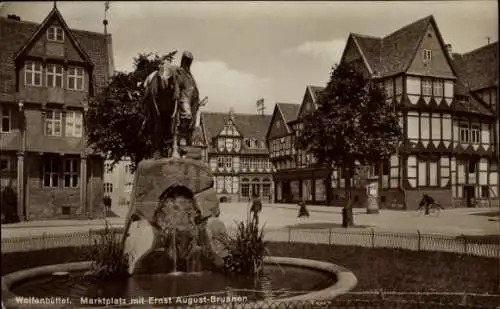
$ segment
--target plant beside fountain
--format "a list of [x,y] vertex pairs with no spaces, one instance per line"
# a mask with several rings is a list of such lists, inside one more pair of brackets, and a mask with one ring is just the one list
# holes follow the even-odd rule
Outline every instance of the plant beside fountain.
[[237,233],[234,238],[230,237],[227,243],[227,250],[230,252],[225,261],[224,269],[227,273],[248,276],[262,275],[264,268],[264,258],[266,251],[266,243],[263,239],[264,228],[259,229],[258,213],[254,212],[251,218],[245,222],[241,221],[237,226]]
[[128,268],[127,257],[124,253],[123,246],[121,242],[121,232],[115,229],[112,229],[106,220],[104,229],[96,232],[92,231],[89,232],[89,236],[93,243],[92,245],[83,249],[82,254],[86,261],[91,261],[91,265],[89,270],[86,275],[94,276],[100,279],[105,280],[113,279],[128,276],[127,270]]

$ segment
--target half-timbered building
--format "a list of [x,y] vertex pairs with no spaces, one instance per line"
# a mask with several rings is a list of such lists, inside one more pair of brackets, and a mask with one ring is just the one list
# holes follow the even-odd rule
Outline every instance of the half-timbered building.
[[[461,200],[465,196],[470,205],[473,197],[487,201],[498,196],[491,179],[496,179],[497,167],[493,152],[495,115],[491,106],[472,93],[467,85],[469,78],[475,78],[462,70],[458,74],[451,50],[451,45],[445,44],[433,16],[429,16],[402,28],[382,38],[356,34],[350,35],[341,60],[355,63],[370,78],[384,87],[387,99],[392,103],[400,118],[400,123],[405,135],[404,143],[388,162],[381,162],[377,169],[380,192],[380,202],[387,207],[394,205],[404,205],[409,209],[415,209],[424,192],[430,194],[445,207],[458,206],[454,201]],[[343,179],[338,173],[334,171],[332,186],[341,191]],[[491,56],[484,60],[485,65],[495,66]],[[487,76],[488,81],[495,78]]]
[[456,106],[453,119],[453,145],[454,157],[451,164],[452,168],[451,172],[452,194],[455,201],[458,205],[470,206],[475,202],[483,206],[498,205],[498,154],[495,145],[498,145],[497,129],[498,123],[498,41],[461,55],[453,54],[453,63],[458,78],[455,86]]
[[220,202],[235,202],[248,201],[257,196],[264,201],[271,201],[274,189],[272,178],[272,167],[269,160],[269,153],[266,143],[265,136],[271,117],[267,115],[255,114],[242,114],[229,111],[229,113],[222,113],[204,112],[201,116],[201,123],[203,130],[204,147],[203,158],[209,164],[214,176],[214,184]]
[[[452,53],[450,44],[445,44],[433,16],[429,16],[404,27],[382,38],[358,34],[350,34],[341,60],[352,64],[368,78],[382,86],[388,99],[398,114],[404,134],[404,142],[390,158],[365,170],[365,177],[378,181],[380,206],[388,208],[399,207],[415,209],[424,193],[431,195],[445,207],[492,205],[498,202],[498,154],[495,148],[498,139],[495,127],[498,123],[498,100],[497,96],[498,80],[498,43],[494,43],[462,55]],[[300,118],[315,109],[315,101],[323,88],[308,86],[296,119],[285,119],[286,107],[278,105],[275,109],[267,136],[272,161],[275,166],[276,201],[281,202],[295,202],[301,199],[317,204],[342,205],[345,181],[339,170],[334,170],[329,181],[326,169],[316,166],[313,156],[286,147],[287,143],[293,144],[293,135],[301,134]],[[354,200],[363,200],[364,191],[362,187],[354,192]],[[363,180],[355,179],[355,183]]]
[[[85,136],[84,114],[87,109],[89,98],[102,88],[113,69],[113,62],[110,35],[70,29],[55,5],[53,9],[41,24],[23,21],[17,16],[0,17],[0,99],[1,129],[0,138],[2,191],[7,187],[13,188],[17,195],[16,215],[21,220],[44,219],[101,213],[103,190],[103,159],[88,149]],[[7,206],[2,204],[2,214]]]
[[323,88],[316,86],[307,86],[302,102],[302,104],[290,104],[278,103],[275,108],[266,138],[269,146],[271,160],[276,170],[274,174],[275,189],[275,201],[285,203],[294,203],[303,200],[309,203],[320,204],[329,203],[329,189],[328,170],[317,166],[315,158],[310,154],[306,153],[301,150],[294,147],[295,139],[300,133],[302,127],[301,120],[306,115],[315,110],[318,97]]

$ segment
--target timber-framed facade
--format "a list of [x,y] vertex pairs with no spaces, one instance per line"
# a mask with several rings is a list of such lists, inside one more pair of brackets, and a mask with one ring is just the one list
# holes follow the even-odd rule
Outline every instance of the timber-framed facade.
[[1,126],[1,169],[2,191],[9,188],[17,194],[17,203],[12,210],[2,204],[2,216],[12,217],[14,211],[18,220],[47,219],[102,215],[103,183],[103,158],[87,147],[84,119],[89,99],[104,87],[107,79],[114,69],[110,35],[70,29],[55,5],[42,24],[23,21],[15,15],[0,18],[0,54],[2,61],[0,65],[0,104],[2,117]]
[[[397,151],[389,160],[371,168],[371,176],[378,179],[380,205],[387,208],[398,207],[415,210],[424,192],[430,194],[445,207],[492,205],[498,202],[498,146],[498,71],[498,41],[463,55],[451,53],[451,45],[445,44],[433,16],[428,16],[402,28],[382,38],[350,33],[341,61],[354,64],[369,78],[383,87],[387,98],[397,111],[404,134],[404,141]],[[275,175],[276,187],[283,186],[283,178],[290,182],[302,182],[303,175],[313,170],[318,176],[314,182],[320,189],[312,191],[323,196],[319,199],[311,198],[307,191],[296,185],[285,185],[292,198],[277,197],[277,201],[288,202],[303,199],[318,204],[342,205],[345,179],[336,169],[329,180],[324,169],[310,166],[315,164],[312,157],[309,166],[300,165],[289,171],[287,176],[283,176],[278,167]],[[300,130],[300,118],[303,113],[314,108],[312,92],[308,86],[296,120],[288,119],[287,135],[292,136]],[[277,138],[281,138],[278,133],[268,133],[268,141],[272,150]],[[292,149],[290,161],[299,163],[298,158],[303,158],[304,154],[294,153]],[[268,132],[276,132],[278,117],[274,117]],[[280,164],[284,157],[271,154],[274,164]],[[323,176],[324,189],[320,180]]]
[[272,177],[272,166],[269,160],[269,154],[265,139],[265,133],[271,120],[269,115],[235,113],[230,111],[226,113],[206,112],[201,113],[201,123],[203,134],[203,140],[200,145],[203,149],[203,160],[209,164],[214,177],[214,185],[220,202],[247,202],[259,197],[263,202],[273,202],[274,188]]

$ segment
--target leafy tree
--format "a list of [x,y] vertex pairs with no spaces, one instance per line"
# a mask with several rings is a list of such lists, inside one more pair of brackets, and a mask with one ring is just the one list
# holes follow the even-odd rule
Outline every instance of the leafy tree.
[[152,153],[151,137],[152,133],[148,126],[142,128],[145,115],[141,102],[143,93],[141,85],[148,75],[154,71],[163,63],[173,61],[176,51],[161,56],[157,54],[139,54],[134,60],[134,71],[128,73],[118,72],[112,77],[110,82],[104,91],[91,100],[85,121],[89,144],[98,151],[107,154],[107,158],[115,163],[125,157],[131,158],[133,169],[144,158],[150,157]]
[[341,169],[346,179],[345,187],[347,202],[344,208],[347,213],[347,226],[354,225],[352,211],[352,180],[360,165],[377,164],[394,153],[402,137],[402,131],[393,105],[386,100],[384,92],[379,86],[363,76],[363,74],[350,64],[342,63],[333,68],[329,81],[326,88],[319,97],[317,109],[303,119],[304,128],[297,140],[296,147],[314,155],[319,164],[326,166],[330,169],[329,179],[334,168]]

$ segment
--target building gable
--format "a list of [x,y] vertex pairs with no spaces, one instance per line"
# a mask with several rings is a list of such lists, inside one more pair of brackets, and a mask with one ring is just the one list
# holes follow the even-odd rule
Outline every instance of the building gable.
[[455,76],[448,51],[442,39],[436,24],[433,19],[428,24],[427,28],[422,37],[408,68],[407,73],[412,74],[432,76],[446,78],[455,78]]
[[[368,52],[368,47],[367,49],[368,42],[374,39],[364,38],[359,35],[350,34],[349,38],[340,61],[349,63],[368,77],[372,74],[373,68],[371,67],[366,54],[365,56],[364,52]],[[379,58],[379,56],[374,57],[370,54],[370,58]],[[376,50],[373,52],[376,53],[380,51]],[[367,44],[363,44],[366,40]],[[362,48],[365,47],[365,50]]]
[[316,100],[314,97],[315,94],[311,91],[310,87],[307,87],[304,96],[300,109],[298,114],[297,119],[301,119],[315,110],[315,106]]
[[[56,58],[64,59],[68,61],[81,62],[88,64],[90,66],[94,66],[88,55],[80,45],[72,32],[67,25],[62,16],[55,6],[46,18],[39,26],[28,41],[17,53],[14,60],[17,61],[22,57],[26,56]],[[52,27],[57,27],[62,30],[63,36],[63,42],[58,42],[52,41],[48,39],[47,31]]]
[[288,131],[286,122],[277,104],[274,109],[273,114],[266,137],[266,140],[269,140],[275,137],[287,135],[289,133]]
[[226,120],[223,128],[219,132],[217,135],[218,136],[241,136],[241,134],[234,122],[234,121],[230,115],[227,120]]

